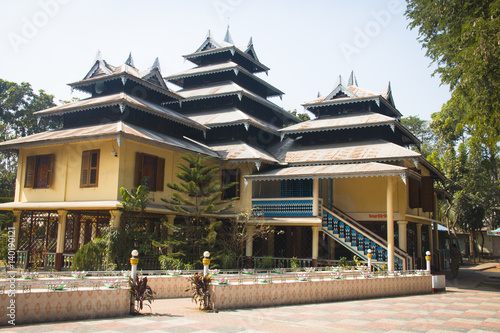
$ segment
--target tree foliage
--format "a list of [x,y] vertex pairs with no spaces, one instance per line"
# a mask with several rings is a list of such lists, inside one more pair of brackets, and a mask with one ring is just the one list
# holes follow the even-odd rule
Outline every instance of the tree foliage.
[[291,114],[299,118],[301,122],[307,121],[310,120],[310,116],[307,112],[299,113],[298,112],[295,108],[294,110],[288,112]]
[[500,35],[500,0],[475,1],[457,0],[442,1],[422,0],[409,0],[406,15],[410,20],[409,28],[418,28],[420,42],[426,50],[426,54],[437,66],[435,73],[439,75],[443,84],[449,84],[453,92],[451,100],[453,104],[462,104],[460,108],[465,111],[463,121],[484,136],[492,143],[497,143],[500,135],[500,94],[500,49],[499,45]]
[[168,240],[161,243],[155,242],[155,246],[175,248],[178,252],[169,255],[176,257],[187,257],[188,261],[200,257],[203,251],[208,250],[215,255],[217,251],[216,243],[218,230],[222,225],[222,221],[217,221],[214,215],[223,213],[233,207],[232,202],[238,198],[222,200],[222,192],[238,183],[232,183],[222,186],[219,181],[219,169],[216,164],[210,163],[211,157],[203,157],[199,154],[193,155],[188,153],[180,158],[185,162],[178,163],[178,168],[182,171],[176,174],[179,182],[166,184],[173,191],[170,198],[161,198],[167,208],[184,216],[184,224],[165,225],[169,228],[173,229],[174,233]]
[[[37,93],[34,92],[30,84],[24,82],[20,84],[0,79],[0,141],[4,141],[33,134],[51,129],[57,128],[60,126],[58,121],[43,118],[38,121],[34,112],[55,106],[52,95],[46,94],[42,89]],[[16,176],[17,166],[17,156],[11,152],[0,152],[0,196],[14,197],[14,184]]]

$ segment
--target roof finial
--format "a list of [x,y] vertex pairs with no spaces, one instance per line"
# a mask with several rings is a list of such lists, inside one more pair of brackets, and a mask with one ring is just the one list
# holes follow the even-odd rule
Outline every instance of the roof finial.
[[130,52],[128,57],[126,61],[125,60],[125,64],[135,68],[134,63],[131,52]]
[[322,97],[321,96],[320,90],[319,92],[318,90],[317,97],[318,98]]
[[159,64],[159,59],[157,56],[152,66],[152,70],[153,69],[157,68],[159,72],[160,71],[161,73],[160,62]]
[[388,83],[387,91],[387,95],[388,95],[393,92],[392,91],[390,80]]
[[251,48],[249,47],[253,46],[253,39],[254,38],[250,37],[247,47],[247,48]]
[[336,86],[342,85],[342,79],[341,75],[339,75],[336,83]]
[[351,70],[351,72],[348,82],[348,86],[358,86],[357,78],[356,77],[353,70],[352,72]]
[[206,38],[209,39],[211,39],[212,35],[211,37],[211,33],[210,28],[207,33],[207,34]]
[[224,38],[224,42],[226,42],[234,45],[234,43],[231,37],[229,30],[230,26],[228,25],[227,27],[226,34]]
[[103,60],[102,57],[101,51],[98,49],[96,54],[94,64],[97,61],[101,61]]

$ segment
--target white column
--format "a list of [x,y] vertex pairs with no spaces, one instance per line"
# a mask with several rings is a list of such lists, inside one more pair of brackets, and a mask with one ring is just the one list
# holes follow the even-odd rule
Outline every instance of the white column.
[[387,185],[387,246],[388,250],[387,253],[388,271],[394,271],[395,267],[394,256],[394,222],[393,199],[393,177],[389,175]]
[[407,252],[407,226],[408,222],[406,221],[398,221],[398,226],[399,244],[399,248],[405,252]]
[[247,259],[252,257],[253,253],[253,235],[255,227],[256,226],[246,226],[247,231],[246,246],[246,255]]
[[66,219],[68,211],[66,210],[58,210],[57,212],[59,216],[58,230],[57,237],[56,249],[56,253],[63,253],[64,251],[65,232],[66,226]]
[[318,207],[319,203],[319,181],[316,177],[314,180],[313,178],[313,216],[318,216],[318,211],[319,211]]
[[122,211],[118,210],[110,210],[109,212],[112,217],[111,222],[111,227],[116,229],[120,227]]
[[312,266],[315,267],[317,266],[318,253],[319,241],[319,227],[317,226],[312,226]]

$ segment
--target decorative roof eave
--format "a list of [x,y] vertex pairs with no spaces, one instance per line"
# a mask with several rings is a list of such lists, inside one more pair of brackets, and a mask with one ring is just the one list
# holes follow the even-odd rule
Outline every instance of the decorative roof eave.
[[395,130],[395,126],[394,122],[378,122],[376,123],[372,123],[356,124],[341,126],[329,127],[325,127],[309,129],[305,128],[306,129],[289,130],[288,131],[286,127],[279,130],[282,138],[287,134],[295,134],[315,132],[330,131],[340,130],[344,129],[363,128],[383,126],[390,126],[393,131]]
[[[280,113],[286,117],[295,121],[300,122],[299,118],[291,114],[277,105],[273,103],[266,99],[248,92],[242,89],[243,90],[230,92],[215,94],[202,95],[194,97],[188,97],[183,99],[182,102],[186,102],[199,100],[203,100],[213,98],[229,96],[237,96],[241,100],[243,96],[263,104],[271,109],[276,111]],[[174,102],[166,102],[162,104],[170,104]]]
[[[308,171],[302,173],[292,174],[275,174],[272,172],[266,171],[260,174],[244,175],[245,182],[250,181],[277,181],[285,179],[294,179],[298,180],[303,179],[317,179],[356,178],[379,177],[386,177],[395,176],[400,177],[406,185],[407,177],[421,177],[415,172],[407,168],[391,166],[393,170],[388,170],[370,171],[356,171],[352,172],[348,171],[334,172],[327,172],[323,173],[319,172],[313,167]],[[282,170],[290,170],[290,168],[280,169]],[[374,163],[370,165],[378,165]],[[382,163],[382,168],[385,168]]]
[[290,166],[306,166],[327,165],[341,165],[352,164],[375,163],[379,163],[396,162],[409,161],[413,163],[416,168],[419,164],[420,158],[413,156],[408,156],[406,157],[401,157],[375,158],[369,159],[365,158],[356,160],[351,159],[349,160],[328,160],[309,162],[285,162]]
[[226,52],[230,52],[233,56],[236,52],[253,63],[258,67],[262,69],[258,72],[266,72],[270,70],[270,68],[266,66],[241,50],[237,47],[233,45],[229,45],[231,46],[219,47],[199,52],[191,53],[192,54],[183,55],[184,58],[188,60],[211,54],[221,53]]
[[253,126],[259,129],[263,130],[272,134],[276,136],[280,136],[280,133],[276,130],[270,128],[253,121],[246,121],[236,120],[238,121],[223,123],[218,123],[208,125],[209,128],[213,128],[226,127],[232,126],[243,125],[247,131],[249,130],[249,126]]
[[[184,125],[204,131],[211,129],[208,127],[198,123],[182,115],[179,116],[183,118],[169,117],[167,112],[159,112],[147,107],[143,107],[133,103],[127,99],[128,96],[124,93],[120,93],[125,97],[122,97],[118,100],[114,100],[91,105],[76,105],[72,108],[71,105],[59,111],[47,112],[49,109],[38,111],[34,113],[37,117],[56,116],[64,114],[107,107],[116,106],[120,108],[121,113],[125,112],[125,107],[128,107],[139,110],[164,118]],[[136,99],[144,103],[142,99],[135,97],[129,97],[135,99]],[[165,107],[158,105],[155,106],[162,109]],[[78,101],[71,104],[78,104]],[[171,112],[176,112],[171,110],[167,110]],[[80,101],[86,101],[85,99]]]
[[184,72],[185,74],[180,73],[165,77],[163,78],[166,80],[181,87],[183,86],[175,82],[181,79],[190,77],[203,76],[203,75],[233,71],[237,76],[240,72],[255,80],[265,86],[271,91],[275,93],[269,94],[268,97],[277,96],[281,96],[285,93],[252,73],[248,71],[244,68],[234,63],[234,65],[229,67],[213,70],[207,69],[206,71],[202,71],[193,73],[189,73]]
[[379,107],[381,102],[388,107],[392,111],[393,111],[398,118],[402,117],[402,114],[396,109],[382,96],[378,95],[379,96],[373,96],[350,98],[343,98],[323,101],[319,102],[301,104],[305,109],[310,111],[311,108],[321,107],[333,105],[339,105],[355,103],[359,103],[369,101],[374,101]]
[[396,127],[399,129],[412,139],[417,146],[420,146],[422,142],[417,138],[405,127],[399,122],[395,120],[392,121],[388,121],[373,123],[368,123],[348,125],[343,126],[329,127],[324,127],[311,129],[307,129],[287,130],[286,127],[279,130],[281,134],[281,140],[283,140],[284,136],[288,134],[295,134],[315,132],[330,131],[359,128],[365,128],[383,126],[389,126],[394,133]]
[[67,84],[72,88],[86,93],[90,92],[80,87],[90,86],[95,84],[99,82],[104,82],[121,79],[123,86],[126,82],[129,79],[144,86],[144,87],[149,88],[157,92],[175,99],[179,102],[183,98],[176,93],[166,89],[158,86],[147,81],[142,78],[137,77],[127,72],[122,72],[120,73],[112,74],[75,82]]
[[[220,157],[217,153],[209,148],[190,139],[185,137],[183,139],[190,142],[189,145],[194,146],[191,148],[186,148],[170,143],[161,140],[161,136],[168,137],[168,135],[160,134],[150,131],[145,130],[151,138],[144,138],[125,131],[123,126],[127,126],[134,131],[134,126],[121,122],[107,125],[100,125],[107,127],[107,132],[102,134],[93,132],[76,136],[60,136],[53,139],[49,138],[45,138],[36,140],[24,141],[19,143],[15,143],[16,139],[10,141],[14,141],[14,144],[7,141],[0,145],[0,150],[11,150],[13,151],[25,148],[56,145],[70,143],[109,140],[116,140],[119,147],[125,138],[126,139],[151,145],[164,149],[167,147],[171,150],[183,153],[190,152],[198,152],[207,156]],[[49,131],[49,132],[64,131],[73,132],[79,129],[63,130]],[[183,140],[170,137],[170,140],[182,141]],[[34,136],[45,134],[45,132],[36,134]],[[101,128],[98,126],[91,126],[94,128]],[[29,137],[19,138],[25,140]]]

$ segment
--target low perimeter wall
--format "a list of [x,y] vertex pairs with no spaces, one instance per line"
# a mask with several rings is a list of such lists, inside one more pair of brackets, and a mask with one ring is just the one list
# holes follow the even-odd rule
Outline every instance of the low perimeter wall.
[[432,293],[432,276],[408,276],[369,278],[359,278],[336,280],[324,280],[300,282],[296,281],[251,284],[251,283],[240,284],[212,285],[212,300],[217,310],[240,308],[245,308],[314,303],[349,300],[421,294]]
[[[127,288],[100,290],[94,290],[89,288],[89,290],[67,291],[33,291],[29,293],[17,293],[11,297],[6,293],[0,295],[0,326],[10,326],[14,323],[14,325],[52,321],[76,320],[109,317],[118,317],[130,314],[130,294]],[[14,298],[14,308],[11,303]]]
[[189,297],[192,295],[185,290],[190,288],[190,282],[188,279],[189,275],[183,275],[179,276],[148,276],[148,284],[156,294],[155,299],[176,298]]

